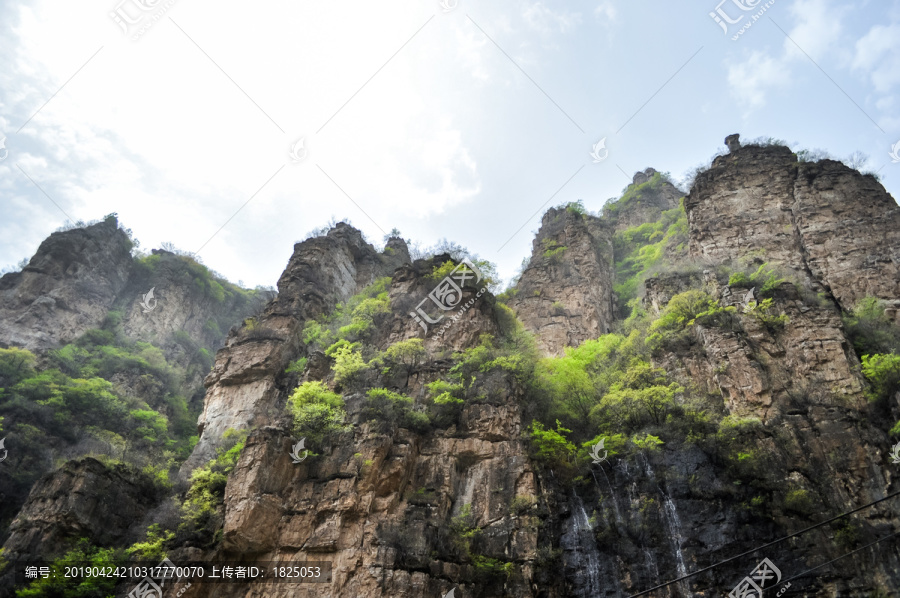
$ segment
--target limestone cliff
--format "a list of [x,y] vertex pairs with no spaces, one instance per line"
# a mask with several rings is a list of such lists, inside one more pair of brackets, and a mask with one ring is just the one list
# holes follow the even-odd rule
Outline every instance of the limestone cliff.
[[583,341],[609,331],[613,320],[613,265],[612,232],[610,226],[601,219],[570,208],[552,208],[543,215],[541,227],[533,243],[532,255],[516,286],[509,305],[528,329],[534,332],[543,351],[557,355],[566,347],[576,346]]
[[863,175],[839,162],[828,160],[802,164],[788,148],[781,146],[764,147],[753,145],[741,147],[737,143],[729,154],[716,158],[710,169],[700,175],[685,202],[692,233],[690,247],[692,255],[718,259],[734,259],[754,255],[798,271],[818,282],[834,296],[841,308],[850,309],[866,296],[877,297],[890,303],[891,314],[896,315],[900,293],[900,207],[872,175]]
[[324,236],[313,238],[297,244],[286,268],[278,282],[279,296],[265,307],[263,312],[240,328],[231,331],[223,349],[216,356],[215,365],[205,381],[207,392],[203,410],[198,423],[200,440],[191,457],[181,468],[186,473],[212,458],[225,430],[264,425],[272,420],[271,413],[279,410],[284,401],[285,389],[280,386],[284,371],[290,361],[303,356],[301,333],[306,322],[331,310],[336,303],[344,301],[377,278],[387,275],[410,258],[405,243],[395,238],[381,255],[365,241],[359,231],[342,222]]
[[89,328],[98,328],[118,296],[125,287],[133,268],[130,252],[132,244],[127,235],[117,227],[116,219],[109,219],[89,227],[54,233],[43,242],[35,255],[21,272],[9,273],[0,278],[0,344],[38,350],[52,348],[75,338]]
[[[166,547],[171,560],[329,561],[333,569],[329,584],[193,584],[185,598],[213,596],[540,598],[628,596],[698,571],[649,595],[674,597],[726,595],[766,557],[780,569],[781,585],[766,586],[767,595],[872,597],[900,592],[900,556],[890,535],[900,528],[895,499],[867,506],[898,491],[891,457],[891,428],[900,417],[900,378],[879,381],[866,372],[858,336],[876,330],[886,364],[900,331],[891,321],[899,304],[897,205],[878,182],[833,161],[801,164],[786,147],[745,146],[730,136],[730,154],[717,158],[685,197],[652,168],[638,174],[621,199],[594,217],[573,203],[545,213],[529,263],[505,305],[447,254],[411,261],[404,241],[392,238],[380,253],[345,223],[296,245],[272,302],[231,330],[208,376],[198,442],[169,498],[188,505],[208,491],[202,530],[191,514],[163,517],[160,495],[144,505],[134,496],[135,481],[97,472],[89,461],[67,466],[40,481],[15,524],[15,553],[52,553],[56,539],[96,523],[85,481],[109,488],[137,518],[164,523],[174,531]],[[124,546],[138,529],[90,535],[99,544]],[[853,325],[857,305],[869,305],[867,327]],[[228,438],[230,428],[248,434],[243,444]],[[805,529],[854,509],[860,510],[814,529]],[[127,324],[141,330],[138,313]]]

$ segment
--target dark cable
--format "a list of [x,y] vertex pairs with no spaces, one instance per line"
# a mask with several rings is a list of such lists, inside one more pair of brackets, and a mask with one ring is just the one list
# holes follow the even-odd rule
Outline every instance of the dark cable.
[[636,598],[667,586],[689,578],[710,570],[724,564],[735,560],[795,537],[812,530],[884,501],[900,495],[900,491],[892,494],[837,516],[833,518],[813,525],[790,535],[729,558],[694,572],[633,595],[628,598]]
[[832,563],[845,557],[870,547],[878,543],[900,534],[900,532],[896,532],[894,533],[879,539],[867,545],[852,551],[825,563],[823,563],[791,578],[779,583],[778,585],[782,585],[805,575],[824,566]]

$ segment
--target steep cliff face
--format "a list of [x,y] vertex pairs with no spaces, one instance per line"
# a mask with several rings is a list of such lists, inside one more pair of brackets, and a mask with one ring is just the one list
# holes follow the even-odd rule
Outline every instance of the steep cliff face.
[[[97,498],[84,492],[81,486],[99,484],[114,494],[122,476],[105,479],[92,467],[63,468],[41,478],[63,461],[88,455],[139,462],[140,468],[152,461],[165,470],[170,459],[184,460],[203,397],[202,381],[212,364],[212,354],[222,343],[225,331],[259,308],[274,293],[244,290],[218,277],[190,257],[156,249],[151,255],[130,255],[134,243],[112,215],[99,223],[50,235],[24,269],[0,278],[0,437],[5,438],[4,462],[0,472],[0,541],[12,533],[7,554],[26,549],[37,554],[58,549],[62,538],[89,531],[90,525],[102,521],[99,514],[69,530],[69,511],[93,510]],[[62,495],[74,485],[82,485],[66,500],[50,500],[43,494],[48,487]],[[21,517],[12,522],[32,488],[35,492]],[[107,543],[121,536],[99,534],[95,539]],[[116,520],[114,532],[118,530],[126,520]],[[90,482],[78,478],[92,475]]]
[[542,350],[551,354],[558,354],[566,347],[575,346],[588,339],[609,331],[613,320],[613,255],[611,230],[607,223],[596,217],[566,208],[552,208],[543,216],[541,227],[534,241],[531,258],[515,288],[515,296],[508,302],[526,328],[534,332]]
[[[678,549],[689,571],[714,564],[723,549],[739,538],[744,547],[759,545],[803,526],[799,521],[820,521],[815,513],[839,514],[884,497],[893,491],[893,477],[886,453],[890,442],[879,410],[869,406],[862,393],[866,385],[834,302],[812,295],[800,296],[794,284],[784,282],[772,291],[770,312],[787,318],[783,323],[768,322],[746,311],[748,287],[728,286],[723,278],[707,270],[703,284],[681,277],[648,280],[645,305],[655,312],[681,290],[702,287],[724,305],[738,308],[724,322],[694,327],[690,339],[655,356],[655,361],[683,384],[696,385],[705,392],[713,409],[718,401],[735,426],[719,436],[718,442],[739,442],[731,452],[699,443],[683,454],[664,454],[665,471],[680,472],[659,486],[680,518],[680,528],[692,530]],[[880,553],[876,559],[847,554],[853,547],[882,538],[900,522],[890,506],[879,505],[839,524],[810,533],[792,544],[771,548],[764,554],[682,585],[682,590],[698,592],[739,578],[764,556],[777,563],[782,572],[799,573],[827,560],[842,558],[825,576],[811,581],[816,595],[865,595],[876,587],[896,587],[898,559],[894,552]],[[626,478],[617,471],[615,485]]]
[[279,383],[289,362],[301,356],[301,333],[306,322],[331,310],[336,303],[344,301],[379,277],[387,275],[410,258],[405,243],[395,238],[382,255],[365,241],[359,231],[342,222],[324,236],[310,239],[296,245],[287,267],[278,282],[279,294],[260,315],[230,333],[224,347],[216,356],[215,365],[205,381],[207,392],[204,408],[199,420],[200,439],[190,458],[181,469],[186,473],[212,458],[224,432],[229,428],[240,429],[271,423],[272,413],[280,409],[285,397],[285,390]]
[[0,344],[34,350],[50,349],[75,338],[88,329],[99,327],[113,303],[126,284],[133,267],[130,251],[132,244],[127,235],[117,227],[116,219],[109,219],[89,227],[54,233],[43,242],[35,255],[21,272],[9,273],[0,278]]
[[4,556],[9,559],[38,560],[74,540],[85,538],[96,544],[104,546],[113,545],[122,540],[135,522],[140,522],[161,497],[161,493],[147,477],[124,466],[109,468],[91,457],[75,461],[70,461],[52,475],[42,478],[33,488],[27,503],[10,526],[10,537],[4,545]]
[[635,173],[632,184],[627,188],[624,197],[605,208],[603,216],[612,224],[614,233],[619,233],[625,230],[647,223],[657,221],[663,212],[678,207],[680,198],[684,195],[676,187],[653,168],[648,168],[643,171]]
[[[400,377],[375,369],[368,380],[350,388],[343,382],[349,429],[312,448],[316,454],[292,464],[291,447],[296,442],[287,419],[275,416],[251,434],[230,477],[224,499],[223,543],[203,557],[218,560],[253,554],[263,560],[314,560],[331,562],[333,583],[306,588],[266,586],[268,596],[437,596],[478,583],[496,586],[501,577],[488,579],[472,565],[460,565],[455,540],[448,531],[457,520],[478,536],[477,549],[484,559],[515,564],[530,572],[536,555],[537,532],[530,518],[509,509],[516,497],[536,497],[536,481],[522,436],[522,390],[510,376],[498,373],[477,382],[466,391],[465,405],[457,409],[451,405],[435,431],[413,430],[373,419],[366,401],[366,388],[390,387],[410,397],[417,410],[425,409],[428,384],[444,377],[453,363],[444,356],[477,345],[482,334],[501,334],[494,299],[478,284],[463,287],[457,319],[442,321],[425,332],[409,313],[441,282],[430,275],[450,258],[443,254],[394,269],[389,288],[390,312],[380,315],[370,343],[377,352],[411,339],[423,339],[421,357]],[[317,281],[316,290],[345,298],[385,272],[370,259],[377,255],[365,250],[354,263],[349,255],[339,272],[366,272],[358,279],[348,276],[340,292]],[[292,263],[310,264],[318,249],[327,248],[327,263],[336,264],[334,252],[345,253],[349,230],[345,237],[314,240],[298,247]],[[302,379],[336,385],[331,369],[313,366],[312,359]],[[527,576],[506,586],[515,595],[530,595]],[[310,288],[290,266],[284,278],[302,289]],[[216,595],[245,596],[247,587],[219,588]],[[241,404],[263,414],[267,405],[257,401]],[[324,315],[297,305],[307,319]],[[173,558],[198,554],[187,550],[174,553]],[[318,265],[308,272],[321,276],[322,268]],[[360,269],[359,262],[377,267]],[[276,301],[265,313],[275,311]]]
[[685,203],[691,227],[691,255],[720,259],[734,259],[754,255],[799,271],[820,283],[833,294],[842,308],[851,309],[864,297],[872,295],[888,302],[895,318],[900,294],[900,208],[875,177],[860,174],[839,162],[829,160],[801,164],[787,147],[735,146],[731,153],[717,158],[710,169],[699,176]]
[[[712,569],[656,592],[671,597],[726,595],[766,557],[794,584],[786,595],[865,597],[894,594],[900,587],[900,557],[891,541],[864,548],[897,530],[896,502],[886,501],[783,542],[770,542],[897,492],[889,430],[900,414],[900,394],[872,402],[846,312],[866,297],[878,297],[893,318],[898,300],[896,205],[879,184],[832,161],[801,165],[787,148],[741,146],[732,135],[730,151],[699,177],[680,210],[680,193],[652,168],[637,174],[621,200],[594,218],[574,205],[547,211],[534,244],[532,258],[505,307],[472,275],[448,285],[448,254],[411,262],[404,241],[392,238],[380,254],[346,224],[296,245],[274,301],[232,330],[209,375],[199,442],[182,470],[183,478],[218,455],[230,428],[247,432],[211,510],[222,524],[204,536],[181,533],[165,547],[174,563],[191,560],[328,561],[333,568],[329,585],[193,584],[189,596],[408,596],[555,598],[630,595],[707,567]],[[116,496],[135,519],[153,520],[152,505],[135,498],[136,481],[98,472],[87,460],[43,478],[16,521],[13,548],[18,554],[46,552],[60,538],[97,525],[93,485]],[[168,332],[131,313],[124,320],[132,329],[163,336]],[[122,544],[132,530],[90,535],[97,543]],[[188,501],[206,487],[196,480],[175,498]],[[186,305],[161,281],[160,298]],[[306,412],[296,387],[315,394]],[[182,320],[196,334],[201,319]],[[722,562],[765,544],[766,549]]]

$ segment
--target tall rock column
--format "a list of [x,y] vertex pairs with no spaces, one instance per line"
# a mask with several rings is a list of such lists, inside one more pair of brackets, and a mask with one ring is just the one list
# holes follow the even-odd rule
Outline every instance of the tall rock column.
[[560,354],[566,346],[576,346],[586,340],[608,332],[613,320],[613,278],[614,274],[612,236],[611,228],[599,218],[564,208],[552,208],[543,216],[541,228],[533,243],[532,257],[516,286],[516,293],[509,303],[525,326],[536,334],[539,347],[548,354]]
[[789,148],[781,146],[742,146],[730,135],[731,154],[717,157],[709,170],[699,175],[685,203],[691,231],[690,251],[693,256],[726,260],[752,256],[790,268],[828,289],[843,309],[851,309],[865,296],[877,297],[889,304],[889,312],[895,319],[900,305],[900,208],[874,176],[863,175],[839,162],[824,160],[814,163],[800,163]]
[[198,422],[200,438],[192,454],[180,470],[184,475],[214,457],[225,431],[270,423],[284,396],[276,381],[290,361],[298,356],[302,350],[300,337],[305,322],[326,312],[336,303],[346,300],[379,277],[387,275],[408,259],[408,251],[395,240],[389,243],[390,251],[380,254],[365,241],[358,230],[340,222],[324,236],[309,239],[296,245],[287,267],[278,282],[279,294],[258,317],[249,319],[239,328],[231,331],[224,347],[217,354],[214,368],[204,382],[207,388],[203,411]]

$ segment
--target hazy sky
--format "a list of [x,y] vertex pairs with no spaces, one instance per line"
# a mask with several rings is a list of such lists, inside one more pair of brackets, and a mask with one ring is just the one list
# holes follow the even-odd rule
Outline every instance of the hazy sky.
[[[497,263],[508,279],[527,254],[542,213],[550,206],[582,198],[591,211],[622,191],[635,171],[651,166],[679,177],[720,150],[727,133],[783,138],[796,148],[821,148],[839,159],[861,150],[895,198],[900,190],[900,161],[892,163],[891,148],[900,141],[900,0],[841,2],[830,0],[704,0],[691,2],[472,0],[366,2],[299,0],[258,3],[200,0],[9,1],[0,4],[0,137],[6,137],[0,163],[0,267],[31,256],[41,241],[67,220],[92,220],[114,211],[147,250],[168,240],[237,282],[274,285],[298,240],[333,217],[349,220],[378,245],[391,227],[428,246],[444,236]],[[589,152],[605,137],[604,160],[595,163]],[[718,9],[722,27],[709,15]],[[735,41],[740,26],[753,22]]]

